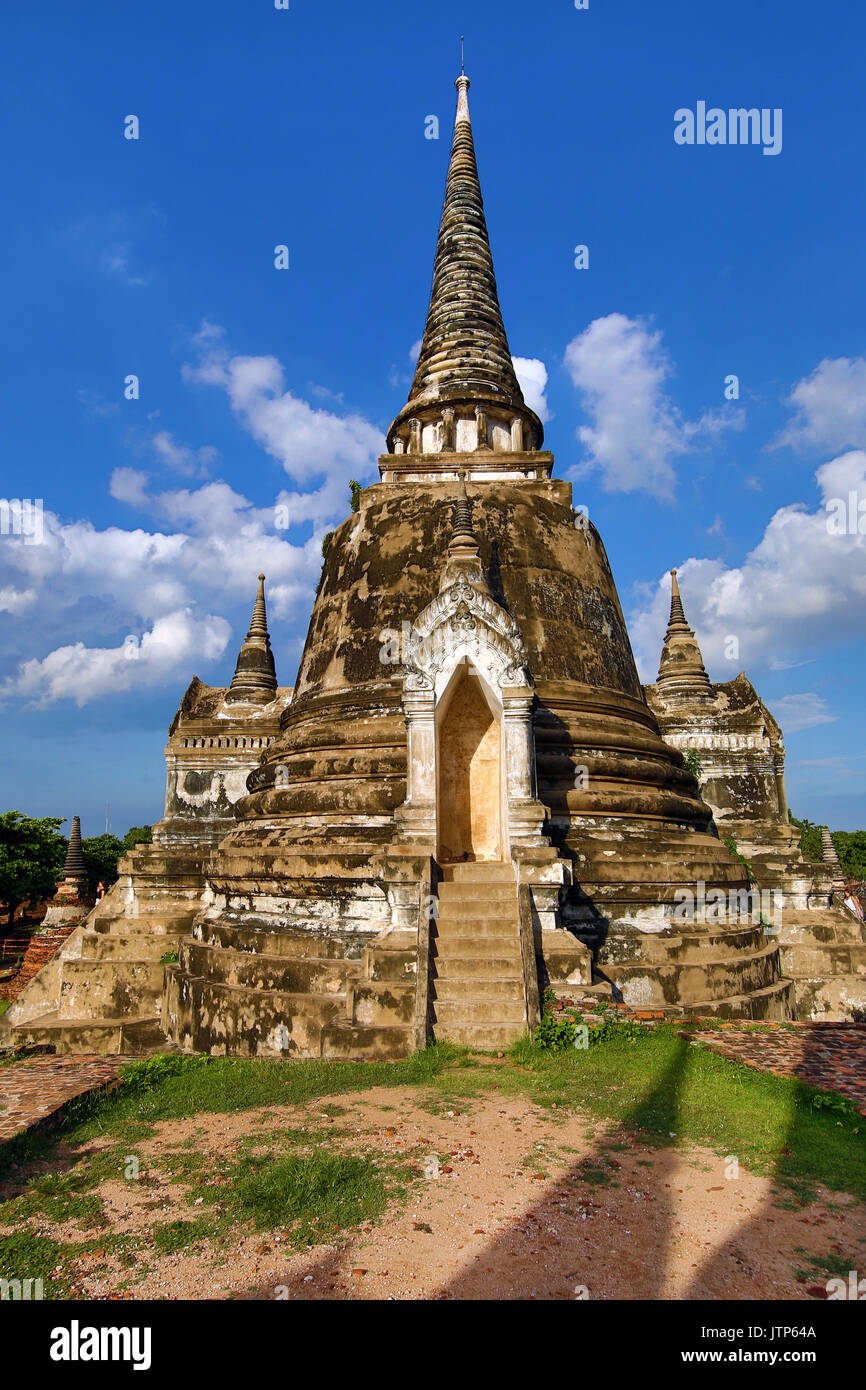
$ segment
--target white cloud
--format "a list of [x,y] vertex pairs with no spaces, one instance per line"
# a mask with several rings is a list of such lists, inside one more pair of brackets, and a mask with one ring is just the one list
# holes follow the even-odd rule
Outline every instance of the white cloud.
[[[243,626],[251,609],[258,572],[265,571],[271,620],[306,614],[321,566],[320,531],[303,544],[292,545],[277,528],[277,506],[258,507],[224,483],[208,483],[197,489],[148,493],[146,475],[131,469],[117,469],[111,479],[111,492],[168,524],[168,530],[97,528],[90,522],[65,523],[54,512],[43,513],[43,544],[31,546],[24,537],[6,536],[0,549],[0,607],[20,619],[11,644],[7,638],[5,695],[39,700],[74,698],[80,702],[116,691],[189,681],[197,662],[212,662],[222,655],[232,627],[218,609],[237,608]],[[127,633],[140,643],[139,659],[129,664],[121,642]],[[14,673],[7,662],[11,645],[21,660]],[[294,672],[280,670],[278,655],[278,677],[288,683]],[[39,623],[34,625],[30,610],[38,599]]]
[[791,734],[826,723],[834,722],[836,716],[831,713],[827,700],[813,691],[799,694],[789,694],[774,700],[771,711],[785,734]]
[[[707,667],[715,680],[731,679],[740,669],[783,668],[798,665],[832,642],[853,642],[866,636],[866,535],[857,534],[856,523],[840,534],[834,523],[833,499],[847,500],[851,491],[866,503],[866,450],[847,453],[821,466],[815,474],[822,502],[812,511],[800,502],[780,508],[771,518],[760,541],[740,567],[727,568],[720,560],[689,558],[678,567],[686,618],[696,630]],[[655,679],[670,603],[670,581],[667,575],[660,580],[652,598],[628,623],[643,679]]]
[[[200,361],[182,372],[187,380],[223,388],[240,425],[279,462],[295,486],[280,490],[270,504],[261,507],[220,479],[189,487],[157,490],[148,471],[126,466],[115,468],[108,487],[112,497],[140,512],[147,522],[132,529],[112,526],[101,529],[87,521],[67,522],[53,512],[43,512],[41,545],[12,534],[0,545],[0,608],[13,636],[5,650],[3,695],[45,702],[70,698],[82,703],[106,694],[189,681],[197,663],[213,663],[223,657],[233,629],[223,613],[230,606],[245,630],[259,572],[266,573],[268,605],[272,620],[298,616],[305,621],[321,567],[321,539],[325,528],[349,515],[349,478],[368,479],[385,442],[379,431],[359,415],[339,415],[314,407],[285,389],[282,369],[274,357],[230,356],[221,327],[205,321],[193,339]],[[207,471],[218,458],[216,449],[184,445],[162,428],[146,441],[162,464],[189,476]],[[286,527],[313,521],[312,535],[297,544],[286,539]],[[124,635],[135,640],[137,657],[129,661]],[[205,678],[226,678],[225,670],[197,672]],[[278,677],[287,683],[295,672],[281,669],[278,651]],[[10,646],[16,655],[16,667],[10,666]],[[33,623],[32,610],[38,605],[39,623]],[[131,438],[140,453],[141,439]]]
[[21,663],[16,675],[7,679],[0,688],[0,697],[21,696],[32,699],[39,707],[60,699],[73,699],[80,707],[97,697],[161,684],[183,664],[191,669],[198,660],[209,661],[222,655],[231,633],[230,625],[224,618],[208,614],[197,619],[188,608],[166,614],[155,621],[152,628],[140,637],[131,633],[121,646],[112,648],[88,647],[81,641],[56,648],[42,659],[31,659]]
[[676,478],[673,459],[696,448],[702,439],[717,437],[722,429],[743,427],[744,417],[741,409],[706,412],[697,422],[687,422],[665,392],[664,385],[673,372],[658,331],[651,331],[642,321],[616,313],[595,320],[568,344],[564,358],[591,424],[579,427],[576,435],[587,451],[587,458],[573,471],[576,477],[598,470],[604,491],[646,491],[663,500],[672,500]]
[[183,367],[185,379],[203,384],[220,385],[226,392],[234,412],[251,435],[282,467],[295,483],[316,484],[312,489],[290,493],[293,521],[329,522],[345,514],[349,479],[365,480],[374,473],[377,458],[386,448],[383,433],[357,414],[340,416],[314,407],[285,389],[283,369],[273,356],[230,356],[213,325],[206,325],[210,336],[197,344],[204,351],[200,363]]
[[168,431],[163,430],[156,433],[153,437],[152,444],[155,452],[162,462],[179,473],[189,476],[206,476],[219,457],[218,452],[213,446],[203,446],[197,449],[178,443]]
[[131,268],[131,250],[129,245],[124,243],[114,243],[100,253],[99,260],[100,269],[109,276],[117,278],[127,285],[133,287],[141,287],[148,283],[148,277],[137,272]]
[[23,612],[33,604],[38,596],[35,588],[20,590],[16,589],[12,586],[0,589],[0,612],[6,612],[15,615]]
[[774,447],[789,445],[798,448],[824,449],[829,452],[866,447],[866,358],[847,358],[823,359],[810,375],[798,382],[789,395],[788,406],[795,411],[794,417],[774,442]]
[[545,393],[548,380],[548,373],[545,365],[541,360],[513,357],[512,359],[515,371],[526,402],[530,409],[534,410],[543,423],[551,419]]
[[117,500],[139,508],[144,508],[147,504],[146,488],[149,480],[146,472],[125,466],[114,469],[110,478],[109,489],[110,495]]

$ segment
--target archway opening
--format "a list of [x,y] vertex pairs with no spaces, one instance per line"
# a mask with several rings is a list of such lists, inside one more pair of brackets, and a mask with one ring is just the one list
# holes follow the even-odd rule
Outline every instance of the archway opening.
[[439,862],[450,863],[479,860],[498,861],[503,860],[502,769],[503,765],[501,719],[477,673],[464,663],[457,670],[437,709],[437,788],[438,854]]

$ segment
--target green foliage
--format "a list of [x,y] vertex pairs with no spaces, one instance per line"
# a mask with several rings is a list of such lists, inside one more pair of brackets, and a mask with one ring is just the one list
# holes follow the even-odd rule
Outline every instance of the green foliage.
[[845,876],[866,881],[866,831],[858,830],[853,832],[839,831],[832,832],[832,838]]
[[179,954],[176,948],[164,953],[160,958],[158,963],[161,965],[165,965],[177,963],[179,959]]
[[149,826],[141,826],[137,827],[131,827],[121,841],[122,854],[126,854],[137,845],[145,843],[148,844],[152,843],[152,828]]
[[800,832],[800,840],[799,845],[801,852],[806,858],[815,862],[821,862],[823,857],[821,834],[821,826],[806,819],[798,819],[789,810],[789,820]]
[[863,1117],[850,1099],[836,1092],[830,1091],[813,1093],[811,1100],[812,1109],[816,1111],[827,1111],[841,1117],[850,1124],[854,1134],[859,1134],[864,1125]]
[[683,760],[685,769],[697,780],[700,786],[702,769],[695,749],[689,749],[685,755]]
[[224,1201],[239,1219],[253,1220],[257,1228],[262,1230],[291,1225],[293,1240],[299,1244],[305,1244],[337,1227],[342,1229],[382,1215],[387,1203],[387,1191],[383,1177],[371,1158],[319,1154],[309,1157],[294,1155],[276,1159],[269,1155],[245,1156],[237,1166],[227,1188],[206,1189],[214,1200]]
[[101,835],[82,840],[82,853],[91,891],[94,892],[100,882],[107,888],[117,880],[117,863],[122,851],[122,843],[114,834],[105,833]]
[[357,513],[360,508],[360,501],[361,485],[356,480],[352,479],[349,483],[351,498],[351,509],[353,513]]
[[148,826],[130,828],[122,840],[112,834],[108,833],[82,840],[82,851],[91,889],[95,891],[100,881],[107,888],[116,881],[118,874],[118,860],[138,844],[145,843],[152,843],[152,829]]
[[42,1279],[44,1283],[44,1294],[46,1298],[63,1298],[67,1291],[65,1281],[51,1279],[53,1274],[68,1249],[57,1242],[24,1229],[9,1235],[0,1236],[0,1279]]
[[560,1018],[552,1013],[544,1013],[533,1035],[533,1040],[536,1046],[543,1050],[560,1051],[573,1046],[576,1034],[576,1025],[572,1019],[564,1017]]
[[744,867],[747,877],[749,885],[754,884],[755,880],[754,872],[750,863],[739,851],[735,840],[732,836],[728,836],[723,841],[724,845],[729,851]]
[[326,559],[328,551],[334,532],[332,531],[325,534],[322,541],[321,550],[323,560]]
[[17,811],[9,811],[0,815],[0,902],[8,904],[10,925],[16,908],[23,902],[48,898],[54,896],[65,858],[67,843],[58,832],[64,818],[52,817],[30,818]]
[[610,1042],[624,1042],[630,1044],[644,1041],[651,1030],[644,1028],[640,1023],[626,1017],[621,1019],[613,1014],[606,1014],[598,1024],[589,1029],[589,1043],[591,1047]]

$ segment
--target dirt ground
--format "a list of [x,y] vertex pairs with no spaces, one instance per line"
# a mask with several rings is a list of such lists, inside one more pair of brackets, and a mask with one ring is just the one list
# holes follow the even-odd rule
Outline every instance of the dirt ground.
[[[376,1089],[338,1098],[340,1115],[328,1117],[320,1099],[307,1105],[167,1122],[138,1151],[159,1170],[159,1155],[193,1139],[196,1150],[218,1157],[235,1156],[250,1134],[302,1127],[331,1142],[327,1151],[379,1154],[413,1164],[409,1195],[392,1202],[382,1219],[299,1253],[281,1232],[252,1232],[166,1256],[147,1248],[144,1268],[122,1270],[98,1251],[77,1259],[74,1280],[77,1296],[111,1298],[132,1273],[126,1298],[375,1299],[808,1299],[827,1276],[814,1269],[812,1256],[850,1259],[850,1269],[866,1267],[866,1209],[845,1195],[825,1193],[803,1206],[788,1191],[745,1171],[728,1177],[724,1158],[700,1147],[658,1149],[606,1122],[486,1092],[452,1110],[416,1087]],[[155,1221],[195,1217],[181,1186],[165,1177],[141,1186],[112,1179],[99,1187],[111,1231],[145,1234]],[[59,1239],[82,1239],[81,1228],[51,1230]]]

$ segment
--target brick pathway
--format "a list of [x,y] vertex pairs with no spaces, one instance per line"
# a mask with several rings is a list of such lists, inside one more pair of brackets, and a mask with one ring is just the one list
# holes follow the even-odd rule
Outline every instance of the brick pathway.
[[794,1027],[765,1025],[761,1028],[730,1025],[722,1031],[690,1031],[689,1035],[725,1057],[766,1070],[780,1076],[795,1077],[819,1089],[836,1091],[852,1100],[861,1113],[866,1114],[866,1025],[843,1023],[804,1023]]
[[115,1080],[120,1068],[131,1059],[123,1056],[104,1056],[84,1054],[69,1056],[47,1056],[21,1061],[0,1069],[0,1142],[7,1140],[36,1124],[60,1118],[64,1107],[74,1098],[96,1087],[104,1086]]

